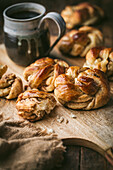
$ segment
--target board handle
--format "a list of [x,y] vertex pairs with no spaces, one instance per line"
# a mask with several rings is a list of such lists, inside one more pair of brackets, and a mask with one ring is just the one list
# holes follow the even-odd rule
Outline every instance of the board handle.
[[113,166],[113,147],[110,147],[110,148],[106,150],[101,147],[100,146],[96,144],[91,141],[81,138],[75,138],[71,137],[73,138],[66,138],[60,139],[64,142],[62,143],[67,146],[70,145],[84,146],[85,147],[90,148],[96,151],[106,158],[109,163]]
[[105,153],[105,156],[106,158],[113,167],[113,147],[109,148]]

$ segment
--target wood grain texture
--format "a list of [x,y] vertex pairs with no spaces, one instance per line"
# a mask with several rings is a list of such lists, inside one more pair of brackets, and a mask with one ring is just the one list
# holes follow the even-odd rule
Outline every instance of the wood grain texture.
[[[101,155],[97,155],[96,152],[89,153],[91,152],[86,148],[81,148],[81,168],[79,169],[84,170],[90,169],[93,170],[97,169],[98,170],[98,169],[101,170],[105,170],[106,165],[106,161],[104,157],[102,160]],[[98,161],[95,160],[99,159],[98,160]]]

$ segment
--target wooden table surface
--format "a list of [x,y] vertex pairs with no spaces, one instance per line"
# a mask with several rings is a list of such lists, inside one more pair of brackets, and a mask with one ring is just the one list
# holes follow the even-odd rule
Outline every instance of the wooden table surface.
[[[108,162],[105,158],[95,151],[84,147],[76,146],[67,146],[67,151],[64,155],[64,158],[63,167],[56,169],[63,170],[102,170],[113,170],[113,168]],[[104,43],[106,47],[113,47],[113,0],[90,0],[92,1],[87,1],[98,5],[104,9],[106,15],[106,19],[103,22],[95,26],[98,28],[103,32],[104,36]],[[59,12],[67,5],[71,5],[76,4],[84,1],[76,0],[77,1],[71,0],[47,0],[33,0],[33,2],[41,3],[42,4],[47,8],[47,12],[50,11],[54,11]],[[23,2],[20,0],[9,0],[11,1],[3,0],[5,1],[0,0],[0,9],[1,15],[4,8],[6,8],[8,6],[17,2]],[[3,30],[2,32],[3,24],[3,20],[1,16],[0,18],[0,43],[3,43]],[[29,1],[31,0],[27,0],[25,1]]]

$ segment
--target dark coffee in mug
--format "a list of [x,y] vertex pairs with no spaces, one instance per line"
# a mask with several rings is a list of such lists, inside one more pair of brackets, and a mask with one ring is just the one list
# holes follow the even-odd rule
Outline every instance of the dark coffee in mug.
[[16,19],[29,19],[40,15],[40,13],[33,11],[29,11],[26,10],[22,11],[18,11],[10,14],[9,17]]
[[41,14],[39,13],[34,11],[30,11],[24,10],[26,11],[18,11],[13,13],[8,16],[15,19],[29,19],[37,16]]

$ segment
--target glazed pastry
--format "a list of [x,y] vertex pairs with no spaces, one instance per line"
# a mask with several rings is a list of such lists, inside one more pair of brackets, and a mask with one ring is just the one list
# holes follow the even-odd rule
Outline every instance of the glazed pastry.
[[0,97],[2,97],[8,99],[13,99],[15,98],[22,92],[23,88],[21,79],[18,77],[16,77],[16,75],[12,73],[8,74],[4,76],[0,79]]
[[46,57],[47,58],[43,58],[38,60],[34,63],[29,66],[25,69],[23,74],[26,81],[28,81],[30,87],[33,88],[37,88],[44,91],[50,92],[54,90],[54,81],[57,76],[61,74],[65,73],[65,71],[69,66],[66,62],[61,60],[53,59]]
[[61,14],[64,19],[66,23],[66,27],[69,29],[71,29],[78,25],[91,25],[95,23],[100,20],[100,19],[104,17],[104,13],[102,9],[96,5],[91,5],[90,3],[86,2],[82,3],[81,3],[75,6],[66,6],[66,7],[61,13]]
[[18,77],[16,77],[16,75],[12,73],[8,74],[4,76],[3,75],[7,70],[8,66],[7,68],[7,65],[0,65],[0,97],[2,97],[8,99],[13,99],[15,98],[22,92],[23,88],[21,79]]
[[86,61],[84,65],[84,67],[88,67],[92,69],[95,68],[99,69],[106,73],[108,78],[111,79],[113,78],[112,75],[113,77],[113,48],[97,47],[96,48],[92,48],[87,54],[86,57]]
[[0,78],[1,78],[3,74],[7,71],[7,65],[4,65],[0,64]]
[[97,29],[92,27],[86,26],[81,27],[79,30],[72,30],[65,35],[61,40],[59,44],[59,48],[62,53],[74,56],[76,56],[81,55],[79,56],[84,57],[89,50],[94,47],[99,46],[102,44],[103,40],[103,36],[101,32]]
[[16,104],[16,107],[18,111],[18,114],[23,117],[23,118],[28,120],[32,122],[39,120],[43,118],[45,114],[50,114],[51,110],[53,110],[56,105],[56,101],[53,95],[45,92],[40,91],[36,89],[31,89],[33,90],[28,90],[23,93],[21,93],[18,97]]
[[95,109],[104,106],[109,101],[110,95],[109,85],[105,73],[97,69],[92,70],[88,68],[80,68],[76,66],[72,66],[67,70],[66,74],[62,74],[57,77],[55,81],[55,88],[54,92],[56,97],[60,103],[69,108],[74,109],[81,109],[86,110]]

